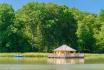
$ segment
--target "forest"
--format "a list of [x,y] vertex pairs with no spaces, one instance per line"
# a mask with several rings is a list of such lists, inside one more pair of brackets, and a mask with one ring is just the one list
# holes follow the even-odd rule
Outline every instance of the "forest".
[[69,7],[65,5],[60,5],[52,3],[43,3],[31,2],[23,6],[19,9],[18,10],[14,10],[12,6],[8,4],[2,3],[4,4],[0,4],[0,52],[52,52],[52,50],[64,44],[66,44],[79,51],[79,52],[90,53],[104,53],[104,10],[102,9],[99,13],[99,14],[90,13],[85,11],[82,11],[76,8]]

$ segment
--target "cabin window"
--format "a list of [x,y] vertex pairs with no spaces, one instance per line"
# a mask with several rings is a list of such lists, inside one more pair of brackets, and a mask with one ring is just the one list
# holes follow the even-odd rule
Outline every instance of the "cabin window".
[[72,51],[70,51],[70,53],[75,53]]

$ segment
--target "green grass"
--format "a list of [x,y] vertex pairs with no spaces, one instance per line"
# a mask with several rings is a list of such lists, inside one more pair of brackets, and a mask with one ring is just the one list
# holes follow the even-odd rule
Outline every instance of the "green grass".
[[0,53],[0,57],[14,57],[18,55],[25,57],[47,57],[48,55],[48,53]]
[[[20,55],[24,57],[48,57],[48,53],[35,53],[31,52],[33,53],[0,53],[0,57],[14,57],[18,55]],[[85,59],[104,59],[104,54],[87,54],[86,52],[85,57]]]
[[21,55],[25,57],[47,57],[48,55],[48,53],[22,53]]
[[19,53],[0,53],[0,57],[13,57],[17,55]]

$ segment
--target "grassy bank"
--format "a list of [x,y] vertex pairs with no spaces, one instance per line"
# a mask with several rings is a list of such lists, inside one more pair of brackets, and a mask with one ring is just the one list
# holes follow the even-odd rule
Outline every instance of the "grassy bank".
[[[17,56],[30,57],[47,57],[48,55],[48,53],[0,53],[0,57],[13,57]],[[104,54],[85,54],[85,59],[101,59],[99,58],[104,59]]]
[[0,53],[0,57],[13,57],[17,56],[30,57],[47,57],[48,55],[48,53]]

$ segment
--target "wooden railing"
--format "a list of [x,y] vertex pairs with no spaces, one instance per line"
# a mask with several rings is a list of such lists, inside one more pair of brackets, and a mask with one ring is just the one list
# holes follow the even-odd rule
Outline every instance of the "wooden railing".
[[84,54],[82,53],[68,54],[66,55],[59,55],[51,53],[49,53],[48,56],[50,58],[62,58],[60,57],[65,58],[83,58],[84,56]]

